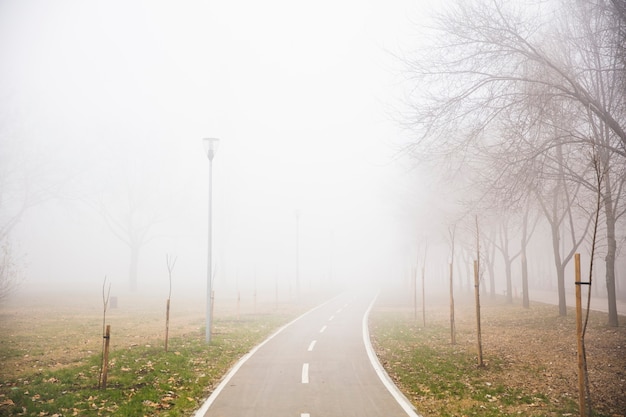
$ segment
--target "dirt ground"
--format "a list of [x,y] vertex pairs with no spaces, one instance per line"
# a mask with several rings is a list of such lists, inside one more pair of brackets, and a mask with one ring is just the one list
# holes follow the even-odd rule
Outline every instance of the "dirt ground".
[[[532,303],[529,309],[522,308],[520,300],[515,300],[513,305],[506,304],[502,298],[495,301],[482,299],[481,320],[483,353],[488,367],[490,358],[502,361],[501,372],[489,376],[508,386],[520,389],[527,393],[546,395],[552,403],[558,403],[566,398],[578,400],[578,373],[575,310],[570,308],[566,317],[558,316],[558,307],[541,303]],[[612,417],[626,416],[626,317],[620,316],[620,327],[608,327],[607,313],[591,312],[585,338],[592,407],[595,411]],[[456,296],[455,311],[458,347],[469,352],[477,352],[475,307],[472,297]],[[427,303],[426,316],[430,325],[437,324],[449,327],[449,300],[444,297]],[[379,308],[393,309],[404,314],[409,321],[414,317],[411,300],[393,301],[382,299]],[[422,314],[421,304],[418,309],[416,327],[421,326]],[[517,411],[522,415],[529,415],[527,409],[522,407]],[[432,347],[436,349],[440,341],[432,341]]]
[[[90,356],[101,353],[103,309],[102,299],[99,293],[87,296],[45,295],[14,298],[0,307],[0,380],[22,376],[44,369],[53,369],[79,363]],[[110,305],[106,314],[106,321],[111,327],[111,350],[138,345],[161,345],[164,343],[166,299],[134,297],[122,296],[117,298],[117,306]],[[201,298],[172,298],[171,304],[169,336],[174,337],[186,334],[203,334],[205,325],[205,301]],[[235,300],[217,300],[214,314],[216,318],[244,316],[251,314],[260,314],[294,308],[290,304],[277,305],[272,302],[255,302],[249,297],[238,304]],[[219,332],[219,326],[216,322],[214,331]]]
[[[503,307],[501,302],[490,303],[485,301],[482,312],[483,346],[486,360],[497,358],[503,362],[503,371],[498,377],[511,386],[518,387],[529,393],[542,393],[557,402],[564,398],[577,398],[577,370],[574,314],[571,310],[567,317],[559,317],[556,307],[534,302],[527,311],[518,305]],[[16,300],[0,307],[0,380],[24,376],[42,369],[69,366],[101,351],[102,305],[97,296],[92,299],[51,297]],[[607,326],[606,313],[591,314],[586,340],[592,403],[595,410],[611,416],[626,416],[626,317],[620,316],[620,327],[612,328]],[[141,344],[162,344],[164,331],[165,300],[139,300],[119,299],[117,308],[109,308],[106,321],[112,326],[112,348]],[[204,303],[200,300],[179,300],[173,299],[170,336],[202,331],[204,324]],[[458,348],[475,349],[475,318],[472,303],[459,297],[456,317]],[[254,310],[275,309],[274,304],[253,306],[251,300],[244,300],[239,308],[233,303],[223,303],[216,314],[224,315],[251,314]],[[429,322],[447,322],[449,313],[447,300],[437,302],[431,300],[427,313]],[[379,308],[394,308],[412,317],[410,303],[396,303],[380,298]]]

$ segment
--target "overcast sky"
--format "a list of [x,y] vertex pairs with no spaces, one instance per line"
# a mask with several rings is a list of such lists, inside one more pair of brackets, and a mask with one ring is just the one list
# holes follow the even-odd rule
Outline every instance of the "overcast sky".
[[120,288],[126,285],[129,251],[111,232],[94,206],[99,205],[118,218],[127,210],[129,189],[142,201],[145,218],[158,218],[151,231],[154,238],[143,250],[140,261],[140,286],[153,286],[166,278],[165,253],[177,254],[179,280],[193,286],[205,283],[208,163],[200,139],[208,136],[221,138],[214,162],[214,241],[219,287],[267,277],[286,283],[295,271],[295,210],[301,209],[300,221],[303,280],[344,277],[349,280],[380,273],[394,261],[400,246],[397,189],[405,172],[392,163],[394,148],[403,134],[391,116],[402,95],[402,64],[393,56],[417,45],[415,25],[422,25],[432,2],[403,0],[302,2],[296,1],[43,1],[0,1],[0,139],[9,157],[3,171],[23,173],[30,190],[54,197],[26,212],[13,237],[26,257],[26,289],[46,283],[99,285],[105,274]]

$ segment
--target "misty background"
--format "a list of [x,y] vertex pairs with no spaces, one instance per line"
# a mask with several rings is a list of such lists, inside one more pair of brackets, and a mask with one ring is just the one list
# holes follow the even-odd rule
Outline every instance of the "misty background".
[[403,225],[397,199],[408,183],[403,179],[409,171],[413,189],[417,175],[393,162],[401,129],[390,115],[390,105],[399,89],[401,65],[394,55],[411,34],[412,19],[425,14],[428,2],[317,2],[313,5],[287,1],[255,2],[161,2],[7,1],[0,3],[0,85],[3,192],[3,220],[20,215],[10,239],[24,277],[19,293],[99,291],[104,275],[112,284],[114,293],[129,291],[130,248],[124,242],[129,228],[145,232],[138,257],[137,288],[143,292],[165,292],[167,285],[166,253],[178,257],[173,279],[175,288],[202,292],[206,284],[208,161],[200,140],[207,136],[221,138],[213,168],[215,289],[219,293],[260,285],[291,290],[296,269],[296,230],[299,226],[300,279],[302,287],[396,278],[403,273]]
[[[216,297],[233,298],[238,290],[292,298],[298,274],[302,290],[339,289],[366,283],[407,285],[426,262],[429,291],[445,290],[450,259],[450,215],[473,196],[468,174],[456,172],[441,180],[433,166],[417,164],[403,146],[415,138],[402,122],[406,101],[420,87],[408,82],[406,54],[432,41],[419,32],[433,23],[429,18],[444,2],[399,0],[385,1],[256,2],[74,1],[27,1],[0,1],[0,132],[1,218],[22,280],[16,292],[23,295],[54,292],[99,294],[104,276],[112,283],[112,293],[167,294],[166,254],[178,257],[173,276],[174,292],[203,295],[206,287],[208,192],[208,161],[201,142],[205,136],[221,139],[213,164],[213,251]],[[528,251],[531,286],[553,291],[555,286],[549,227],[540,220]],[[472,221],[458,229],[458,287],[471,289]],[[129,282],[133,261],[128,239],[136,241],[136,285]],[[502,263],[497,260],[496,293],[505,291]],[[617,261],[618,291],[624,265],[622,254]],[[497,223],[500,219],[489,215],[480,221]],[[517,284],[520,274],[516,266],[512,277]]]

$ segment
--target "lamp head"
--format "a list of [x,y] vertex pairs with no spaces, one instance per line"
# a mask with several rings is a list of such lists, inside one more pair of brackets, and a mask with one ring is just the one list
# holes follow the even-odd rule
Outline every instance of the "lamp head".
[[209,160],[212,161],[214,156],[217,151],[217,150],[219,143],[219,139],[217,138],[205,138],[203,139],[203,143],[205,150],[205,151]]

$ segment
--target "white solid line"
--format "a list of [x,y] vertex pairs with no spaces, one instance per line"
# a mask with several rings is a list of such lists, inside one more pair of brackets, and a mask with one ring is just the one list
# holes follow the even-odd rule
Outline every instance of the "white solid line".
[[304,384],[308,384],[309,382],[309,365],[308,363],[304,363],[302,367],[302,383]]
[[313,340],[310,344],[308,348],[308,352],[313,351],[314,347],[316,343],[316,340]]
[[372,301],[364,314],[362,322],[362,330],[363,340],[366,348],[367,354],[374,369],[380,379],[384,385],[408,416],[413,417],[421,417],[416,411],[415,407],[410,402],[403,394],[393,382],[380,363],[372,347],[369,334],[368,323],[369,314],[378,296],[378,293]]
[[327,326],[325,325],[320,329],[320,333],[323,333],[327,328]]
[[335,316],[334,315],[330,317],[329,320],[330,321],[332,321],[333,320]]
[[281,327],[261,343],[246,354],[241,357],[239,361],[235,364],[216,388],[197,411],[195,412],[194,417],[204,417],[210,407],[217,397],[230,381],[236,373],[254,353],[285,329],[305,316],[322,307],[341,296],[337,296],[315,307]]

